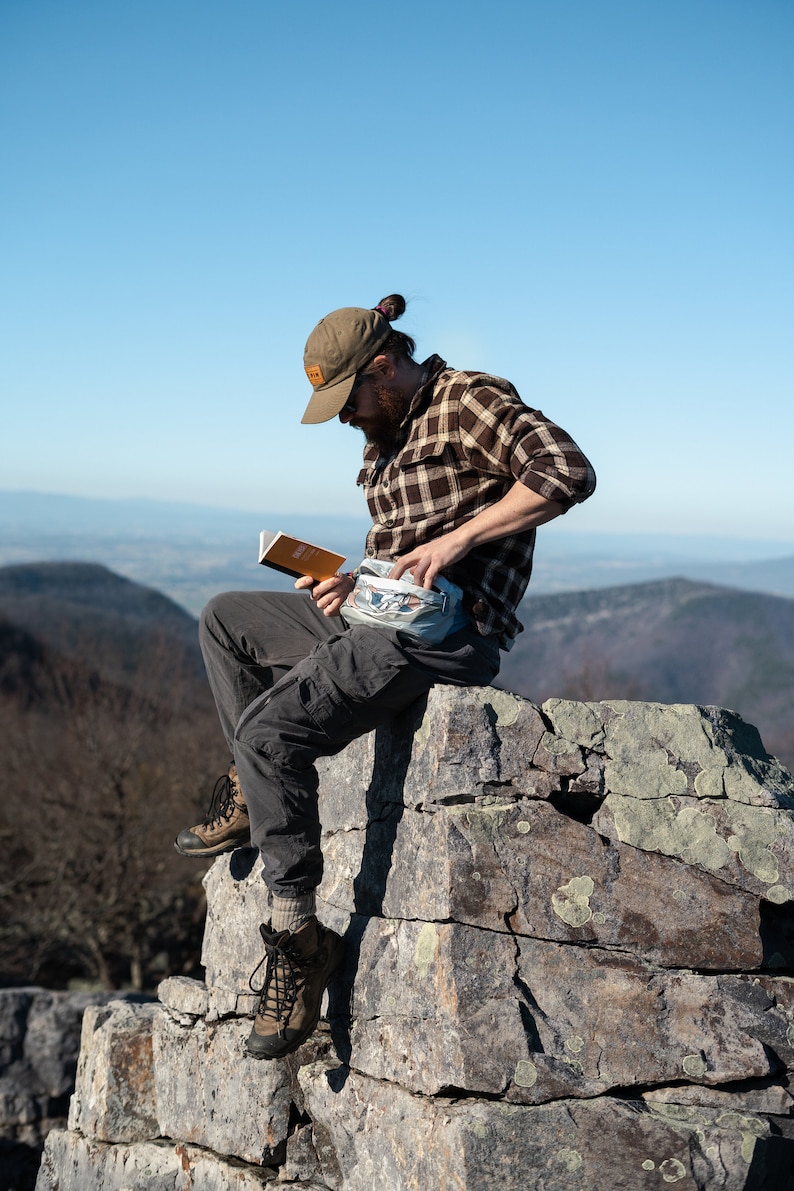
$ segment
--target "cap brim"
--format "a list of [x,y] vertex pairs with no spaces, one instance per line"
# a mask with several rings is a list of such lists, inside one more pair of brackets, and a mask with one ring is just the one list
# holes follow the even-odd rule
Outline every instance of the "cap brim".
[[301,424],[318,424],[332,419],[337,416],[344,406],[355,383],[356,373],[330,386],[315,390],[308,404],[301,420]]

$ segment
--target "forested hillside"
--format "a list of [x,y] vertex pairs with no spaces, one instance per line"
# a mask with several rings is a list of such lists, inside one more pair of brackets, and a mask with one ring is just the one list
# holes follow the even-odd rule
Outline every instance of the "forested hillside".
[[0,982],[34,981],[58,988],[80,978],[109,987],[151,987],[166,974],[195,969],[204,914],[200,879],[207,866],[179,858],[173,848],[173,836],[207,803],[216,777],[228,764],[197,648],[195,621],[164,596],[123,579],[98,566],[69,563],[0,568],[0,723],[5,789],[0,811],[0,827],[6,859],[0,891]]

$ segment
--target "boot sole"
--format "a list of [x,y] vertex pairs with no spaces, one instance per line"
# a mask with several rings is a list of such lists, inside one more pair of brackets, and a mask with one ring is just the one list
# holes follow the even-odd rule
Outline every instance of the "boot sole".
[[175,850],[181,855],[190,858],[202,859],[218,855],[238,849],[239,848],[252,847],[250,838],[246,840],[232,841],[211,848],[207,848],[200,850],[189,850],[181,848],[175,839],[174,843]]

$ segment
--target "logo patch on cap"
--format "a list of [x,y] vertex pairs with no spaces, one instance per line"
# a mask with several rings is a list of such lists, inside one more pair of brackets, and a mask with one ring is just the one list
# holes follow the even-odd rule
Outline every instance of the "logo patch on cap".
[[325,383],[325,379],[321,367],[318,365],[315,364],[311,365],[305,365],[305,371],[308,379],[314,388]]

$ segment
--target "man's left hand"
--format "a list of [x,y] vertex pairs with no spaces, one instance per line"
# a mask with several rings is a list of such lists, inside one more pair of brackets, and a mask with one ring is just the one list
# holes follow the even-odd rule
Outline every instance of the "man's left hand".
[[339,616],[341,607],[347,596],[354,587],[354,581],[351,576],[338,574],[326,580],[316,582],[308,576],[302,576],[295,581],[295,589],[302,590],[310,589],[309,594],[326,616]]

